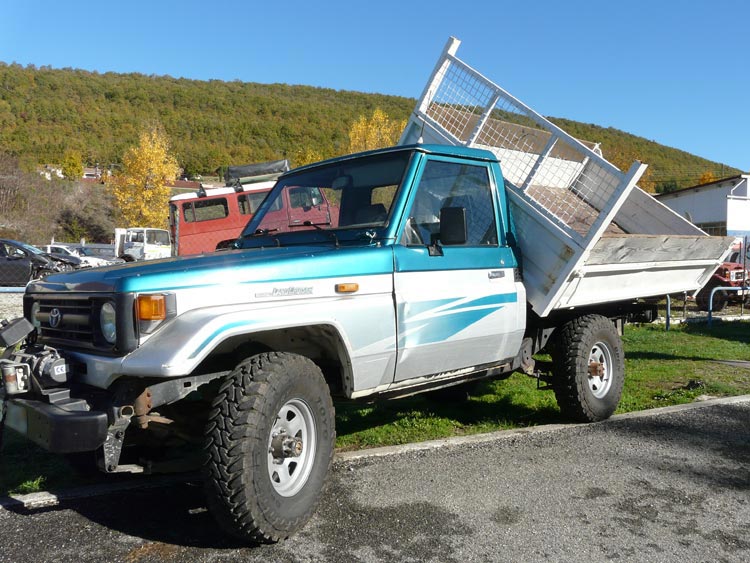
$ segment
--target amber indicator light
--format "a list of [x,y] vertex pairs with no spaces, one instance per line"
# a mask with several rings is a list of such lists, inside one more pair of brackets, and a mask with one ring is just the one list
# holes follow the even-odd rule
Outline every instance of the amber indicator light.
[[137,300],[138,310],[138,319],[143,320],[151,321],[154,320],[162,320],[166,319],[166,301],[164,295],[139,295]]

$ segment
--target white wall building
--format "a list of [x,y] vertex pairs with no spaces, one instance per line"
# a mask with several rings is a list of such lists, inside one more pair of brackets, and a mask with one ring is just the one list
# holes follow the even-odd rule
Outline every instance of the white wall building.
[[692,187],[682,189],[672,192],[655,195],[658,200],[711,235],[724,235],[740,237],[750,236],[750,174],[743,174]]

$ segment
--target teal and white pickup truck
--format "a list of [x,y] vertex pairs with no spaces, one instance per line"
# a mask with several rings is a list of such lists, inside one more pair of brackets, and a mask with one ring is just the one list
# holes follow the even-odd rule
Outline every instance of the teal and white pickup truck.
[[[335,434],[333,398],[394,397],[435,390],[521,370],[552,386],[562,412],[575,421],[607,419],[616,410],[625,378],[621,326],[632,316],[646,317],[654,311],[636,298],[699,288],[728,251],[731,241],[698,233],[637,235],[627,231],[639,219],[626,212],[613,222],[635,182],[575,140],[569,141],[584,158],[577,165],[571,153],[549,144],[550,134],[536,153],[518,150],[530,176],[564,168],[552,186],[526,180],[513,164],[509,140],[497,150],[444,144],[412,144],[347,156],[284,173],[230,251],[56,274],[27,285],[23,316],[1,328],[4,424],[50,451],[82,457],[106,473],[153,471],[195,454],[204,467],[208,507],[225,530],[249,541],[277,541],[295,532],[309,519],[321,494],[333,454]],[[308,217],[285,223],[275,217],[276,202],[291,195],[319,202],[321,192],[339,207],[338,215],[327,216],[311,204]],[[600,205],[592,201],[566,226],[567,215],[538,203],[542,195],[564,208],[582,200],[587,183],[609,191]],[[462,115],[454,105],[432,102],[417,129],[420,135],[441,130],[437,118],[456,112],[445,130],[451,132]],[[534,130],[527,121],[511,123],[505,119],[485,119],[527,145]],[[547,350],[553,362],[535,363],[534,354]],[[500,151],[513,173],[505,178],[497,155]]]

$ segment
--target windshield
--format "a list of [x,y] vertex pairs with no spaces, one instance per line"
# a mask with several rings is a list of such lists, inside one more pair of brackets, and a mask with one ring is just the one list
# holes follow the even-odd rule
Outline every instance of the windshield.
[[44,252],[38,248],[27,244],[21,243],[18,245],[25,250],[33,254],[44,254]]
[[243,237],[270,235],[276,237],[281,234],[320,230],[336,231],[345,236],[348,230],[385,228],[389,223],[392,205],[411,155],[408,150],[339,161],[305,170],[281,179],[268,197],[260,206],[256,215],[243,232]]

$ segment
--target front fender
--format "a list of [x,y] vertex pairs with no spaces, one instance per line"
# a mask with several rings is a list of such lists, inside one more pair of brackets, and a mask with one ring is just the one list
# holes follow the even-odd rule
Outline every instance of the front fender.
[[136,350],[124,358],[120,367],[122,375],[141,377],[176,377],[189,374],[225,342],[238,337],[302,327],[327,326],[336,332],[342,344],[339,360],[345,368],[351,365],[347,387],[351,390],[373,387],[392,381],[396,358],[395,314],[391,294],[382,293],[353,296],[340,296],[229,307],[225,306],[191,310],[170,321]]

